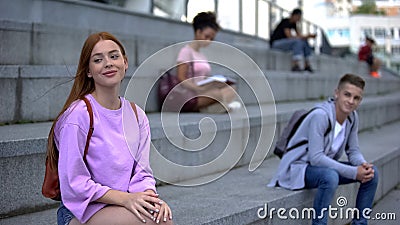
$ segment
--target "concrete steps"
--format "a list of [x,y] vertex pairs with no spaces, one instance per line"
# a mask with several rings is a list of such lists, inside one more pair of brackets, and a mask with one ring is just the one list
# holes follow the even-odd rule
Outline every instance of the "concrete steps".
[[[105,23],[89,24],[94,21],[118,17],[124,20],[128,19],[137,22],[138,28],[134,29],[108,25],[106,30],[114,33],[124,44],[127,51],[130,66],[121,91],[123,95],[130,79],[135,72],[134,83],[138,83],[132,94],[133,100],[143,107],[146,103],[146,112],[158,112],[156,85],[157,78],[161,71],[174,65],[178,48],[152,65],[147,70],[136,73],[138,68],[156,52],[168,46],[192,39],[191,35],[175,35],[179,33],[189,34],[190,24],[150,17],[115,8],[111,10],[103,5],[84,1],[80,2],[60,0],[45,1],[37,0],[32,1],[18,0],[10,2],[5,1],[0,3],[0,9],[10,8],[9,4],[21,6],[21,11],[29,12],[28,21],[21,21],[9,12],[0,13],[0,30],[4,43],[0,51],[0,99],[3,104],[0,105],[0,123],[10,123],[32,121],[48,121],[54,118],[63,104],[72,85],[71,81],[74,76],[82,43],[89,34],[102,29]],[[221,45],[211,46],[204,51],[210,60],[223,65],[213,64],[212,73],[237,76],[228,65],[242,67],[247,72],[239,75],[238,91],[246,104],[266,103],[271,101],[270,97],[262,97],[260,102],[255,101],[253,90],[245,83],[260,84],[259,68],[263,73],[271,86],[276,102],[322,99],[331,94],[337,82],[337,78],[346,73],[352,73],[364,76],[367,80],[366,95],[389,93],[400,89],[400,79],[390,72],[382,69],[383,79],[375,80],[369,77],[366,64],[353,59],[336,58],[323,55],[315,56],[311,61],[316,70],[315,74],[302,73],[294,74],[290,73],[290,54],[269,49],[267,41],[233,32],[221,31],[217,38]],[[85,20],[86,16],[91,15],[87,23],[76,23],[73,18],[60,21],[58,17],[50,19],[54,14],[41,15],[52,8],[62,8],[62,14],[80,9],[86,11],[78,18]],[[243,52],[255,65],[241,60],[235,61],[236,58],[243,59]],[[226,44],[230,46],[221,50],[217,47]],[[142,95],[152,89],[145,99]],[[236,57],[231,57],[233,50]],[[146,30],[145,34],[138,30]],[[46,42],[46,48],[41,46]],[[164,34],[161,38],[160,31]],[[112,24],[114,20],[107,22]]]
[[[47,121],[52,120],[63,106],[72,85],[73,76],[76,66],[38,65],[26,65],[20,66],[0,65],[0,98],[2,103],[0,107],[0,123],[10,123],[21,121]],[[318,71],[313,74],[304,73],[294,74],[288,71],[262,70],[264,75],[247,74],[238,80],[238,92],[246,105],[270,103],[275,99],[275,102],[302,101],[325,98],[332,95],[340,76],[348,72],[352,72],[343,61],[341,71],[326,72]],[[135,74],[134,79],[132,76],[137,68],[131,66],[122,84],[121,95],[125,95],[126,87],[130,85],[132,100],[142,107],[146,104],[146,112],[158,112],[158,106],[156,82],[161,69],[153,67],[153,71]],[[400,79],[386,72],[382,79],[374,79],[364,73],[355,73],[362,75],[366,81],[365,96],[380,95],[400,91]],[[272,90],[273,95],[262,95],[255,97],[257,86],[263,90],[267,88],[267,84],[263,82],[268,82]],[[220,72],[216,68],[215,73]]]
[[[175,224],[179,225],[204,224],[232,225],[247,224],[309,224],[309,220],[280,220],[275,213],[271,219],[258,219],[257,210],[267,204],[269,208],[284,208],[288,210],[292,208],[301,209],[312,206],[313,190],[289,191],[279,188],[270,188],[266,187],[277,167],[279,160],[274,156],[264,161],[260,167],[253,172],[249,172],[246,165],[232,170],[218,180],[204,185],[192,187],[179,187],[171,185],[159,186],[158,191],[172,207],[174,215]],[[372,162],[378,167],[380,175],[380,181],[376,197],[376,201],[382,198],[400,182],[400,141],[397,134],[400,129],[400,122],[395,122],[377,129],[362,132],[359,136],[361,149],[366,159]],[[40,212],[0,220],[0,224],[8,225],[25,224],[32,224],[28,221],[35,221],[36,225],[49,224],[55,224],[55,208]],[[342,195],[348,199],[348,207],[354,207],[355,192],[357,184],[340,186],[334,199]],[[350,220],[332,220],[329,224],[345,224]],[[374,208],[374,212],[380,212],[381,207]],[[384,208],[392,211],[396,208]]]
[[[185,136],[181,136],[175,131],[175,136],[166,134],[164,130],[167,126],[177,129],[177,124],[168,117],[173,115],[166,115],[165,121],[171,122],[163,125],[160,121],[160,114],[155,113],[148,115],[150,121],[152,136],[152,143],[157,151],[166,158],[184,165],[197,165],[208,162],[220,155],[227,144],[226,140],[232,141],[232,148],[239,154],[243,154],[236,166],[244,166],[248,165],[257,145],[260,140],[262,126],[272,132],[271,141],[274,137],[273,129],[275,126],[273,113],[261,115],[256,106],[248,106],[248,114],[230,118],[226,115],[186,114],[181,115],[180,122],[181,130]],[[5,181],[0,183],[0,198],[4,200],[0,206],[0,215],[4,216],[20,214],[45,208],[54,203],[42,197],[40,193],[40,189],[44,173],[45,148],[47,136],[51,123],[36,123],[30,124],[0,126],[0,162],[1,167],[0,174]],[[359,110],[361,123],[360,130],[372,129],[389,124],[400,119],[400,93],[386,94],[388,95],[366,97]],[[182,146],[188,146],[184,137],[195,138],[200,134],[199,123],[205,116],[211,118],[217,127],[200,125],[203,137],[215,136],[212,143],[203,150],[198,152],[182,151]],[[276,124],[276,133],[280,133],[294,109],[311,107],[316,101],[306,101],[304,102],[282,103],[277,105]],[[234,164],[230,161],[209,167],[205,170],[185,173],[171,173],[175,175],[168,178],[174,183],[205,176],[220,171],[229,170]],[[163,168],[159,168],[154,163],[153,168],[155,174],[163,172]],[[249,118],[249,127],[239,121]],[[199,145],[204,146],[208,139],[200,139]],[[167,136],[179,145],[174,145],[168,140]],[[256,159],[262,160],[264,155],[257,155]],[[247,145],[242,142],[249,138]],[[268,135],[261,138],[268,139]],[[261,107],[271,107],[265,105]]]

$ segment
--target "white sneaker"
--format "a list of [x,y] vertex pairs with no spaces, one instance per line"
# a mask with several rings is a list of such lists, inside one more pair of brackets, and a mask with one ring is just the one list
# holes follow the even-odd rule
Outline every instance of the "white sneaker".
[[240,102],[236,101],[232,101],[232,102],[227,105],[227,106],[229,110],[230,111],[234,111],[238,110],[242,107]]

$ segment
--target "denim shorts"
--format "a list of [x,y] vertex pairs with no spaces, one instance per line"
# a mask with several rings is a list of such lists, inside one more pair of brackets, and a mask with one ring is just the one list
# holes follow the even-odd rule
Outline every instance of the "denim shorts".
[[59,207],[57,211],[57,224],[60,225],[68,225],[73,218],[75,218],[75,217],[70,210],[69,210],[64,206],[62,202],[61,202]]

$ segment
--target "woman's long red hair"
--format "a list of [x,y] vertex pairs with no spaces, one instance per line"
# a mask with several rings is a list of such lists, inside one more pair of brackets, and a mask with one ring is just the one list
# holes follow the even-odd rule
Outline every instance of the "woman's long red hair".
[[101,40],[111,40],[115,42],[120,48],[122,54],[125,59],[127,59],[126,53],[124,48],[120,41],[116,37],[111,34],[107,32],[98,32],[90,35],[86,40],[82,48],[78,66],[76,74],[72,88],[70,93],[62,109],[55,119],[53,123],[50,131],[48,136],[47,151],[47,160],[49,160],[52,169],[57,169],[58,159],[58,151],[55,144],[54,137],[54,128],[59,118],[68,108],[73,102],[79,99],[83,99],[87,94],[92,93],[95,89],[95,85],[93,79],[87,76],[89,69],[89,62],[92,51],[95,45]]

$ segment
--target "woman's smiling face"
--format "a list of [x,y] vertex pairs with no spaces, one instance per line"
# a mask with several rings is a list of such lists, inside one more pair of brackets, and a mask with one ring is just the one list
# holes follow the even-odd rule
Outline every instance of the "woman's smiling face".
[[91,54],[89,64],[89,68],[88,77],[93,77],[96,86],[112,87],[116,85],[120,85],[120,83],[124,77],[128,66],[127,60],[123,55],[120,48],[114,41],[110,40],[100,40],[94,47]]

